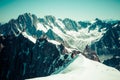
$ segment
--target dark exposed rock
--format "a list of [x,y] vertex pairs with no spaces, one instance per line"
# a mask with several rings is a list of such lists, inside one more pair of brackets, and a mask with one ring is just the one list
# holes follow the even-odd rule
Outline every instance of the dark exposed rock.
[[[14,36],[4,36],[4,40],[3,37],[0,37],[1,43],[2,44],[4,45],[3,49],[1,49],[0,56],[0,64],[3,64],[1,65],[0,66],[0,80],[20,80],[28,78],[36,77],[47,76],[53,73],[63,67],[65,67],[74,59],[67,57],[71,55],[72,54],[67,51],[65,52],[68,54],[62,54],[60,53],[64,51],[59,51],[55,44],[53,44],[47,41],[46,38],[42,38],[38,39],[37,40],[35,44],[30,41],[21,34],[18,37]],[[63,59],[61,59],[60,55],[64,56],[63,57]]]
[[114,55],[115,54],[119,54],[120,46],[120,39],[119,41],[120,33],[120,24],[115,24],[117,25],[111,26],[112,28],[107,31],[100,40],[96,42],[91,45],[91,48],[95,50],[96,48],[96,50],[98,54],[99,55],[105,54],[103,55],[112,54]]
[[96,52],[94,51],[87,45],[85,49],[84,50],[83,54],[85,57],[90,59],[96,61],[100,62],[99,58]]
[[90,22],[86,22],[80,21],[78,22],[82,28],[86,28],[90,25],[92,24]]
[[70,19],[67,18],[63,20],[63,22],[67,30],[69,30],[78,31],[78,27],[76,22]]
[[114,55],[116,56],[114,56],[110,59],[105,60],[103,63],[107,65],[115,68],[119,70],[120,72],[120,56]]
[[47,37],[52,40],[57,40],[55,41],[63,42],[63,39],[55,33],[50,29],[46,32]]
[[[120,61],[119,60],[114,58],[114,56],[119,56],[120,58],[120,22],[119,21],[117,22],[110,25],[112,26],[109,26],[109,28],[106,32],[101,39],[95,42],[91,45],[91,48],[96,51],[101,61],[102,62],[109,66],[110,66],[114,67],[119,70],[120,69],[115,66],[118,66],[118,63],[117,65],[112,62],[115,61],[119,63]],[[104,56],[104,59],[101,58]],[[110,54],[111,57],[109,57]]]

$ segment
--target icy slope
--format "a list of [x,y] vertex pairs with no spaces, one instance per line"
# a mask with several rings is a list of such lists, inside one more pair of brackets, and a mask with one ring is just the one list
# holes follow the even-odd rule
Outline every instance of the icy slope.
[[102,37],[104,32],[98,32],[98,29],[97,28],[94,30],[90,32],[87,32],[90,30],[88,28],[84,29],[80,29],[78,32],[74,31],[66,31],[67,34],[66,35],[67,37],[63,39],[65,40],[69,43],[68,44],[74,48],[79,49],[81,51],[83,51],[85,49],[86,45],[90,45],[92,41],[98,40]]
[[111,67],[106,66],[102,64],[88,59],[81,55],[79,55],[79,57],[64,70],[60,73],[55,75],[53,75],[46,77],[42,77],[30,79],[28,80],[119,80],[120,74],[120,72],[115,69]]

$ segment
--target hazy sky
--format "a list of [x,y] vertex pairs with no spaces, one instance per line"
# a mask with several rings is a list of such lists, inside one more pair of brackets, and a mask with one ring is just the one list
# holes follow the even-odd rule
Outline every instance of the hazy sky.
[[71,18],[75,20],[92,20],[96,18],[105,19],[120,19],[120,0],[0,0],[0,22],[6,22],[10,20],[12,18],[17,18],[19,14],[22,14],[27,12],[30,13],[35,14],[39,17],[44,17],[46,15],[52,15],[58,18],[62,18],[62,19],[66,17]]

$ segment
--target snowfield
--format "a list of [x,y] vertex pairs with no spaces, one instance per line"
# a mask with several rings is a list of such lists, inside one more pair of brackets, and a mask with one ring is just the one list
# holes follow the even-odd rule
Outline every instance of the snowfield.
[[109,67],[105,65],[95,61],[90,60],[81,55],[79,55],[77,59],[73,62],[65,69],[58,74],[53,75],[45,77],[41,77],[29,79],[27,80],[119,80],[120,78],[120,72],[117,70],[111,67]]

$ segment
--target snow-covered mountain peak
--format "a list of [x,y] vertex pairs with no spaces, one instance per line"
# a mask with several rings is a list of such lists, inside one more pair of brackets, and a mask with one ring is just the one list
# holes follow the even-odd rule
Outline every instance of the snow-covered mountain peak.
[[30,79],[27,80],[62,80],[60,79],[69,80],[74,80],[72,79],[77,80],[119,80],[120,72],[115,69],[111,67],[106,66],[97,62],[90,60],[81,55],[78,55],[80,56],[65,69],[58,74],[45,77],[42,77]]
[[45,19],[47,22],[51,22],[54,23],[56,19],[55,17],[51,15],[47,15],[46,17],[45,15]]
[[[83,75],[83,79],[87,80],[89,78],[84,78],[86,73],[86,75],[90,74],[90,73],[86,72],[88,71],[92,73],[95,74],[91,71],[97,72],[95,73],[98,74],[105,71],[105,76],[112,75],[110,74],[117,76],[113,78],[115,79],[119,77],[116,75],[116,71],[112,70],[111,68],[109,72],[109,67],[107,67],[108,71],[105,69],[99,69],[102,67],[97,63],[95,63],[88,60],[87,59],[80,56],[77,58],[78,54],[81,53],[86,57],[93,60],[97,61],[101,60],[101,55],[103,55],[105,59],[102,62],[110,66],[112,66],[119,70],[120,70],[120,61],[119,57],[120,45],[120,21],[118,20],[108,21],[97,19],[92,22],[90,21],[80,21],[78,22],[74,20],[67,18],[63,19],[58,19],[53,16],[46,16],[43,18],[37,18],[34,14],[26,13],[22,15],[20,15],[17,19],[13,19],[7,23],[0,26],[0,34],[6,38],[1,38],[2,42],[0,44],[1,49],[0,50],[1,53],[0,58],[2,60],[3,64],[8,64],[6,62],[17,65],[18,66],[13,66],[11,67],[7,66],[11,71],[9,72],[6,68],[2,67],[3,72],[2,70],[1,74],[6,78],[8,78],[12,79],[12,78],[8,76],[15,76],[17,72],[19,73],[17,76],[22,76],[22,78],[28,78],[41,76],[45,76],[57,73],[65,68],[68,64],[72,63],[73,59],[76,59],[75,63],[81,65],[76,65],[76,69],[67,69],[71,71],[71,73],[63,72],[67,74],[61,74],[67,77],[64,78],[68,79],[68,74],[73,80],[73,78],[78,80],[78,78],[76,78],[78,75],[76,71],[81,71],[80,74]],[[89,65],[91,66],[91,70],[87,70],[89,69],[88,64]],[[93,80],[98,80],[97,78],[91,78]],[[93,68],[98,67],[99,66],[100,67],[93,70]],[[83,69],[83,73],[85,72],[85,74],[82,74],[81,73]],[[5,69],[6,73],[4,75],[4,71]],[[20,66],[19,68],[19,64],[23,64]],[[15,77],[15,80],[19,78]],[[71,64],[73,68],[74,66],[73,65]],[[74,75],[73,73],[75,73],[75,78]],[[110,54],[110,58],[108,54]],[[11,73],[15,72],[15,74]],[[94,77],[93,76],[91,73],[91,76]],[[73,76],[71,76],[72,73]],[[45,37],[46,39],[43,38]],[[5,57],[6,59],[3,58]],[[78,61],[80,60],[81,62]],[[95,65],[97,64],[98,66]],[[1,69],[1,64],[0,67]],[[5,76],[7,75],[8,77]],[[104,76],[103,74],[102,77]],[[102,76],[97,76],[100,77]]]
[[[5,29],[9,28],[12,28],[11,32],[9,31],[7,32],[8,35],[8,32],[12,33],[13,34],[18,34],[22,32],[27,32],[25,33],[33,37],[38,38],[42,35],[47,35],[47,37],[53,40],[56,40],[60,42],[65,42],[65,44],[67,44],[73,48],[76,48],[81,50],[82,52],[84,48],[88,43],[89,45],[92,41],[97,40],[99,40],[103,35],[104,32],[105,34],[106,28],[103,23],[100,19],[95,19],[97,20],[93,23],[87,22],[83,22],[81,21],[77,22],[68,18],[66,18],[63,20],[58,19],[53,16],[49,15],[50,16],[46,16],[43,18],[37,18],[34,14],[26,13],[24,14],[19,16],[17,20],[14,20],[13,22],[6,24],[8,25],[4,25],[3,24],[4,29],[5,27],[4,26],[9,26]],[[2,31],[0,32],[5,34],[6,31]],[[10,26],[10,24],[14,25],[14,28]]]

